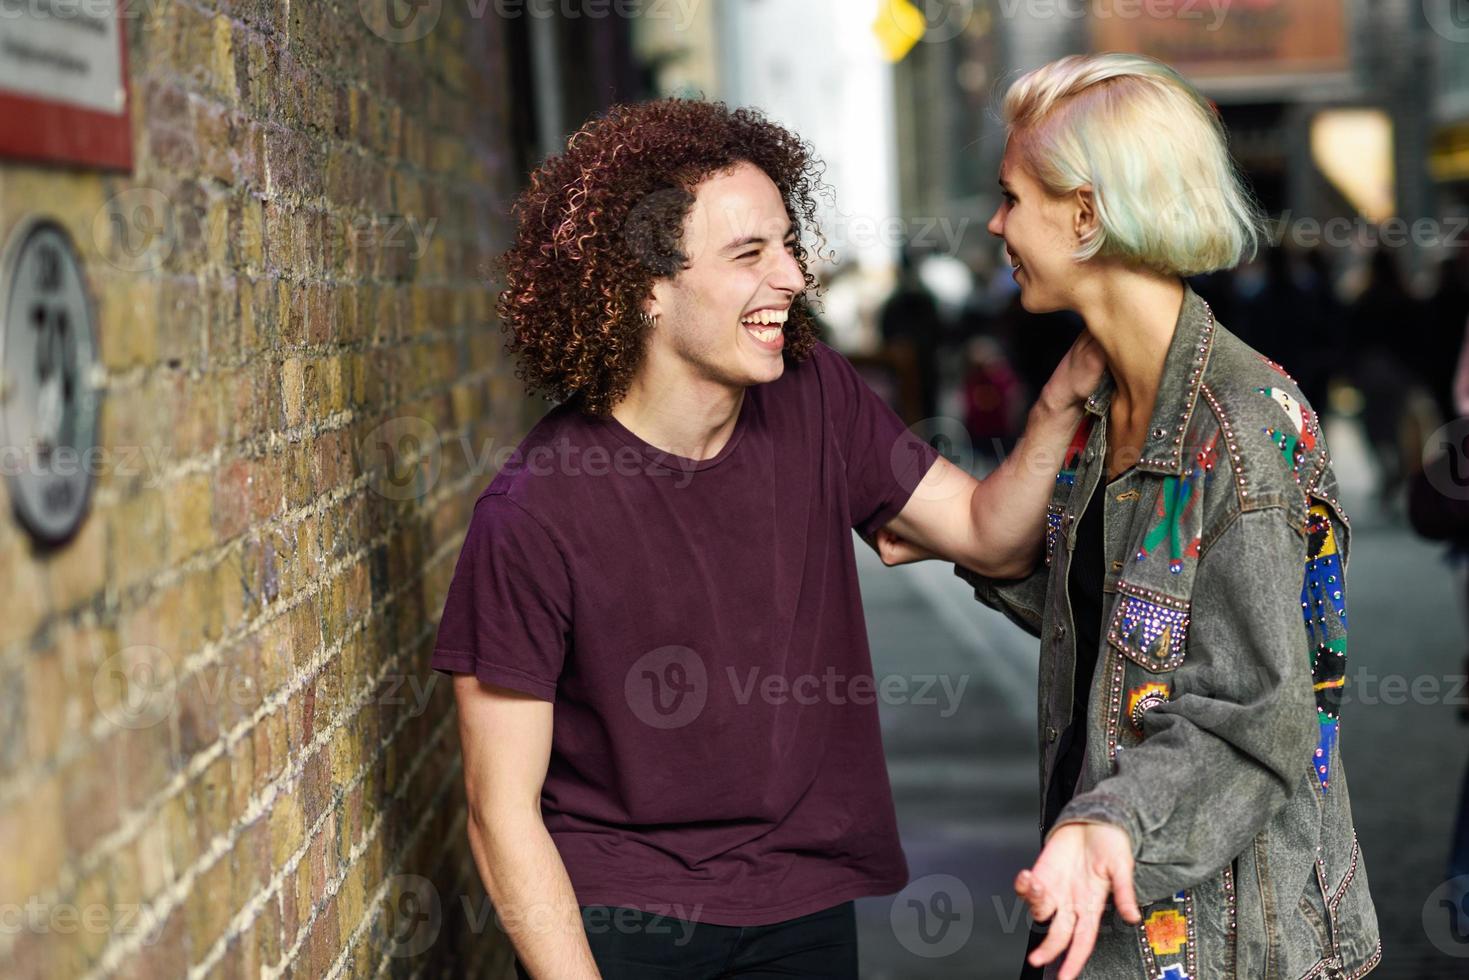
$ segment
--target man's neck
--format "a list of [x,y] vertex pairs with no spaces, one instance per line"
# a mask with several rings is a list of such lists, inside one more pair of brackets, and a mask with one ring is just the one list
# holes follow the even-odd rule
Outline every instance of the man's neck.
[[684,363],[659,364],[657,356],[650,356],[624,396],[612,409],[612,417],[645,442],[667,453],[695,460],[703,460],[719,455],[733,433],[745,396],[744,387],[733,387],[695,376]]

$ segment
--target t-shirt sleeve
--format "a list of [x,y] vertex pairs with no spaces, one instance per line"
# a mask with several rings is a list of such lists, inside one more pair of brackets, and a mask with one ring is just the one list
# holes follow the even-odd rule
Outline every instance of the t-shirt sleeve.
[[570,630],[570,581],[564,558],[545,529],[529,513],[503,493],[489,493],[477,500],[447,593],[429,665],[441,674],[473,673],[483,681],[554,701]]
[[902,511],[914,491],[940,454],[933,447],[910,431],[843,355],[819,343],[813,356],[818,358],[828,410],[846,469],[851,526],[868,538]]

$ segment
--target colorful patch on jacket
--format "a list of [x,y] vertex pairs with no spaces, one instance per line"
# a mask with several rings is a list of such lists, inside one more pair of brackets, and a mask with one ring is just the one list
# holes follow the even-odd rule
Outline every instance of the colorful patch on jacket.
[[1155,656],[1160,660],[1169,660],[1181,654],[1185,640],[1189,613],[1130,594],[1124,594],[1117,633],[1143,651],[1151,650],[1158,644]]
[[1145,712],[1169,699],[1170,690],[1167,684],[1159,682],[1150,682],[1133,689],[1129,694],[1127,708],[1127,715],[1134,729],[1140,734],[1142,733],[1142,716]]
[[[1314,755],[1313,766],[1323,792],[1328,789],[1331,752],[1337,738],[1341,703],[1346,674],[1347,622],[1344,593],[1344,576],[1330,512],[1326,505],[1318,503],[1309,508],[1306,524],[1308,550],[1301,596],[1302,610],[1307,632],[1320,737]],[[1341,626],[1341,636],[1331,636],[1329,616],[1334,616]]]
[[1063,465],[1056,478],[1057,485],[1074,485],[1076,472],[1081,455],[1085,448],[1093,423],[1092,415],[1087,415],[1078,426],[1068,447],[1063,458]]
[[1181,525],[1190,514],[1198,499],[1199,476],[1210,477],[1217,458],[1218,431],[1207,445],[1198,452],[1194,462],[1182,476],[1166,476],[1160,489],[1155,515],[1158,521],[1148,533],[1134,558],[1141,563],[1165,540],[1169,542],[1169,571],[1179,575],[1183,570],[1185,557],[1199,558],[1200,535],[1195,535],[1186,541],[1182,539]]
[[1182,950],[1187,940],[1187,921],[1184,914],[1177,909],[1167,908],[1152,912],[1143,923],[1149,947],[1154,955],[1173,956]]
[[1191,980],[1197,971],[1196,941],[1193,903],[1186,890],[1173,895],[1172,904],[1159,903],[1153,906],[1151,911],[1144,910],[1144,920],[1137,934],[1144,967],[1144,975],[1150,979]]
[[1057,508],[1053,505],[1048,511],[1046,517],[1045,548],[1045,563],[1049,566],[1052,561],[1055,548],[1064,523],[1064,510]]
[[1298,472],[1307,454],[1314,451],[1318,442],[1319,426],[1314,412],[1283,389],[1271,387],[1263,387],[1255,390],[1280,406],[1292,423],[1290,428],[1263,427],[1263,431],[1271,438],[1293,471]]

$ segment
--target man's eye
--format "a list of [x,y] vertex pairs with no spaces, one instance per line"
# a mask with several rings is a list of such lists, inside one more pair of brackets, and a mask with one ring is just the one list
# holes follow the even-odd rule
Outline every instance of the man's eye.
[[759,252],[757,251],[748,251],[737,256],[737,259],[743,259],[755,256],[758,256]]

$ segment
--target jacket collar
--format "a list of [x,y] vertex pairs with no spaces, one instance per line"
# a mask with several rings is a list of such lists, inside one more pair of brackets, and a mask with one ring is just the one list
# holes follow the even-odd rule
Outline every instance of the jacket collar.
[[[1215,336],[1215,319],[1209,306],[1185,280],[1183,301],[1166,357],[1161,381],[1137,469],[1168,475],[1180,475],[1183,469],[1185,436],[1197,403],[1205,369]],[[1104,370],[1100,383],[1085,403],[1085,410],[1095,416],[1107,416],[1115,383],[1110,370]]]

